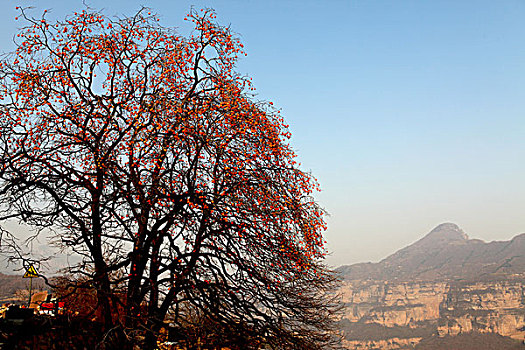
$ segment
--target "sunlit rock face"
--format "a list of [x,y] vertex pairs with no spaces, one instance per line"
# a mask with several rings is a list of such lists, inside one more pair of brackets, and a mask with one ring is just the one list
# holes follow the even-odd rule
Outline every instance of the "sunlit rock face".
[[345,306],[341,327],[344,337],[344,344],[347,349],[411,349],[422,340],[434,336],[458,335],[472,332],[485,333],[494,333],[520,340],[525,339],[525,235],[516,236],[512,241],[486,243],[479,240],[470,240],[460,228],[453,224],[444,224],[437,227],[422,239],[376,264],[359,264],[342,267],[339,271],[344,281],[340,292]]
[[437,334],[441,336],[473,332],[495,333],[521,340],[525,338],[525,285],[521,279],[503,281],[468,282],[414,282],[356,281],[346,282],[341,290],[345,306],[343,320],[341,324],[345,337],[345,344],[348,349],[401,349],[409,344],[417,344],[422,338]]
[[495,333],[517,339],[523,340],[525,336],[525,304],[524,299],[525,287],[523,281],[507,281],[464,284],[455,284],[445,296],[445,300],[441,303],[438,335],[455,335],[468,332]]
[[345,318],[352,322],[364,320],[368,323],[375,322],[387,327],[399,326],[416,327],[419,321],[435,320],[439,318],[439,306],[443,299],[444,292],[447,287],[446,283],[412,283],[370,282],[353,281],[345,283],[342,289],[343,301],[346,305],[345,312]]

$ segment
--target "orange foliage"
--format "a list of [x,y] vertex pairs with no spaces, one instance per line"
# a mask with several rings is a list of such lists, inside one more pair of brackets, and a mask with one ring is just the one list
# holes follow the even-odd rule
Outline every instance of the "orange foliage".
[[[136,327],[140,306],[147,302],[149,314],[162,315],[181,298],[204,300],[207,307],[238,309],[227,317],[240,319],[244,307],[253,308],[292,305],[317,296],[323,281],[331,281],[330,275],[318,262],[326,255],[322,234],[326,227],[323,211],[311,197],[319,186],[313,177],[299,169],[295,154],[288,142],[290,134],[281,114],[268,102],[254,100],[252,81],[234,71],[239,56],[245,55],[242,44],[228,29],[217,24],[213,10],[192,11],[185,19],[194,23],[194,33],[187,38],[157,24],[158,18],[144,10],[129,18],[109,19],[99,13],[84,10],[57,22],[49,22],[44,14],[41,19],[31,19],[21,10],[29,25],[17,35],[17,49],[13,56],[0,63],[1,139],[4,153],[0,166],[3,195],[13,205],[5,211],[38,228],[51,227],[57,232],[60,243],[84,255],[82,266],[91,266],[90,276],[100,299],[125,291],[126,327]],[[282,309],[266,313],[272,318],[281,317]],[[110,276],[118,273],[118,293]],[[257,330],[259,318],[254,316],[252,328]],[[302,311],[298,307],[294,312],[298,318]],[[319,287],[313,292],[307,290],[313,286]]]

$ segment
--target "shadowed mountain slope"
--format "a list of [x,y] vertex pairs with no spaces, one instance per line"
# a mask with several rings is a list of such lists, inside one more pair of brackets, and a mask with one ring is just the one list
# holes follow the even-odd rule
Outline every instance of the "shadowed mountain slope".
[[521,273],[525,272],[525,234],[518,235],[509,241],[496,241],[487,243],[478,239],[470,239],[457,225],[450,223],[445,223],[438,226],[420,240],[398,251],[377,263],[361,263],[339,267],[337,270],[345,280],[364,280],[368,279],[377,280],[409,280],[464,279],[468,280],[489,278],[507,274]]

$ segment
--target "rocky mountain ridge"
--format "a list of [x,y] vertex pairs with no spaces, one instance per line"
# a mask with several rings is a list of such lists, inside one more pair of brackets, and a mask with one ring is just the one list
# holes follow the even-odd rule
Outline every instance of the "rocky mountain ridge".
[[446,223],[438,226],[420,240],[398,251],[377,263],[361,263],[339,267],[337,270],[345,280],[428,280],[458,279],[467,280],[477,280],[501,276],[506,276],[525,272],[525,234],[516,235],[511,241],[495,241],[487,243],[478,239],[470,239],[456,224]]
[[511,241],[486,243],[480,240],[470,239],[456,224],[441,224],[417,242],[398,251],[378,263],[356,264],[337,268],[343,279],[341,293],[345,307],[341,327],[343,331],[345,347],[349,349],[417,349],[424,345],[426,349],[430,349],[447,337],[470,337],[477,339],[486,336],[486,341],[480,341],[479,349],[490,349],[489,341],[499,341],[498,349],[514,349],[525,337],[525,235],[516,236]]

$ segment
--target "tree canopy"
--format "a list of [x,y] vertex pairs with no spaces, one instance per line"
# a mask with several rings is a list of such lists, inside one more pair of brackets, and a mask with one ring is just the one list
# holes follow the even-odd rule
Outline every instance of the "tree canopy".
[[110,18],[90,10],[79,11],[60,21],[49,21],[45,13],[36,20],[21,9],[21,17],[28,24],[16,36],[17,49],[0,61],[0,200],[2,220],[19,220],[39,231],[52,232],[55,244],[81,258],[79,263],[67,268],[70,284],[95,291],[97,314],[108,334],[106,338],[135,343],[144,338],[144,347],[154,347],[155,336],[168,317],[174,328],[187,326],[189,314],[196,313],[254,342],[253,349],[262,344],[281,349],[320,349],[332,340],[329,334],[335,304],[330,289],[336,279],[322,263],[325,251],[322,233],[326,227],[323,211],[311,196],[318,186],[313,176],[301,170],[289,142],[290,133],[279,111],[269,102],[257,100],[250,80],[234,71],[238,56],[244,55],[243,46],[227,27],[216,24],[213,10],[192,11],[185,19],[192,22],[195,30],[187,38],[158,24],[157,17],[144,8],[132,17]]

